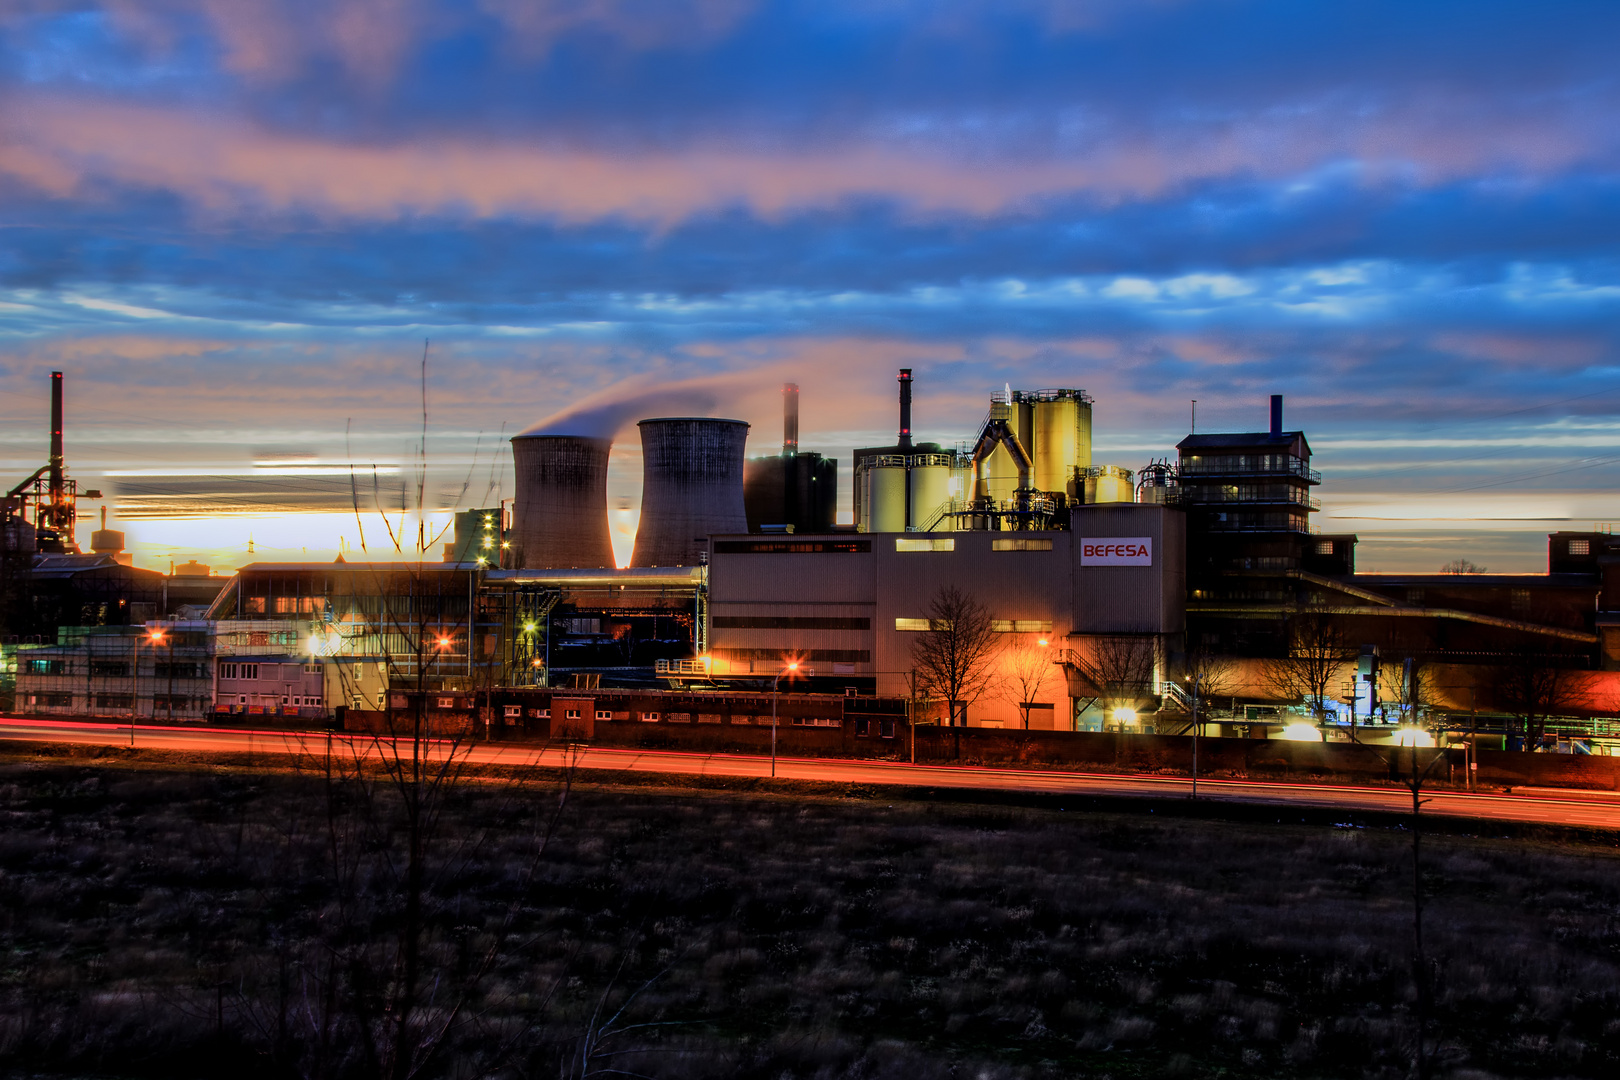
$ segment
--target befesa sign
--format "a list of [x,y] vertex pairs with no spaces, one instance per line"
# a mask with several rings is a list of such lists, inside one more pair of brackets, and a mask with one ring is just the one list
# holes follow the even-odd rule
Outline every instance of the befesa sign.
[[1152,566],[1152,539],[1148,537],[1081,538],[1081,565],[1086,566]]

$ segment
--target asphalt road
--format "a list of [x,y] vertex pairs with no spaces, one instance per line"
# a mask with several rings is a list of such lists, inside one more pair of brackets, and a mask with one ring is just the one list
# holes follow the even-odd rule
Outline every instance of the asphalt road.
[[[1018,791],[1034,793],[1186,799],[1191,781],[1181,778],[990,767],[927,765],[862,760],[778,757],[775,776],[783,779],[855,784]],[[573,766],[583,770],[751,778],[771,776],[769,757],[586,747],[544,747],[533,744],[478,744],[462,749],[472,762],[508,765]],[[1562,792],[1543,789],[1532,794],[1475,794],[1426,790],[1424,814],[1620,830],[1620,801],[1601,792]],[[324,754],[330,744],[348,753],[379,753],[375,740],[356,735],[136,725],[133,738],[135,747],[193,752],[258,753],[287,756]],[[1408,790],[1366,786],[1221,780],[1200,780],[1199,799],[1281,806],[1409,813],[1412,799]],[[131,726],[89,722],[0,718],[0,739],[119,746],[131,745]]]

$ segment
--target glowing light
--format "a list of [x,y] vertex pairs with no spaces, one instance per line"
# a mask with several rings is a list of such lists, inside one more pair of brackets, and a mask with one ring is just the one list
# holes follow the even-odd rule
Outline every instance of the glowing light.
[[1298,722],[1286,726],[1282,733],[1282,738],[1289,741],[1318,742],[1323,741],[1322,734],[1312,723]]
[[790,661],[787,665],[787,669],[790,671],[797,671],[799,667],[798,661]]
[[1403,728],[1395,733],[1395,745],[1406,747],[1433,747],[1435,742],[1432,736],[1427,732],[1418,728]]
[[165,633],[161,630],[153,630],[149,632],[149,638],[152,643],[161,643]]
[[1113,719],[1117,722],[1125,724],[1133,724],[1137,722],[1138,714],[1134,708],[1124,707],[1113,710]]
[[523,629],[525,633],[534,633],[537,628],[537,624],[531,621],[523,623]]
[[451,643],[451,639],[447,637],[441,637],[438,641],[439,648],[448,648]]
[[1042,647],[1046,647],[1049,643],[1045,637],[1038,639],[1038,645]]

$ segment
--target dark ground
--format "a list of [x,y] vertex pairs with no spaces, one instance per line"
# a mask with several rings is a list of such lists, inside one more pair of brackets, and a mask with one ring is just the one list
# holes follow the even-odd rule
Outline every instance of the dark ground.
[[[1387,822],[1347,827],[893,798],[597,785],[575,786],[532,877],[524,869],[557,801],[557,787],[467,783],[449,795],[433,851],[424,1017],[446,1018],[441,1054],[422,1060],[420,1075],[570,1076],[608,1068],[650,1077],[798,1077],[1227,1076],[1410,1076],[1413,1045],[1410,835]],[[0,757],[0,1062],[9,1073],[86,1076],[367,1075],[352,1023],[322,980],[359,926],[386,939],[399,912],[374,898],[400,848],[385,807],[361,806],[316,775],[205,771],[104,760],[36,760]],[[1435,1076],[1620,1076],[1620,865],[1612,837],[1484,838],[1453,834],[1425,836],[1428,949],[1435,973]],[[358,838],[358,876],[333,876],[334,821]],[[633,993],[615,1036],[588,1038]]]

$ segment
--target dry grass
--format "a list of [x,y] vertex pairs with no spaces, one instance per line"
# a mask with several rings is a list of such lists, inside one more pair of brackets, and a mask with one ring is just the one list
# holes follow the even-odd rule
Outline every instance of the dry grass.
[[[497,821],[442,895],[428,945],[435,976],[453,985],[509,915],[497,963],[432,1072],[444,1075],[576,1075],[583,1039],[602,1065],[657,1077],[744,1077],[1285,1076],[1407,1076],[1411,1060],[1408,842],[1398,831],[1242,824],[1099,813],[597,786],[579,788],[536,878],[521,873],[534,822],[521,814]],[[215,1076],[227,1054],[241,1078],[317,1072],[299,1024],[323,923],[345,899],[317,873],[322,784],[305,776],[210,774],[61,763],[0,766],[0,1061],[36,1075]],[[1610,848],[1437,836],[1429,841],[1429,953],[1436,958],[1440,1075],[1564,1077],[1620,1075],[1620,866]],[[510,812],[493,785],[463,787],[449,809],[452,835]],[[668,1023],[604,1034],[601,1021],[635,992],[619,1025]],[[330,1059],[327,1074],[364,1073],[362,1065]]]

